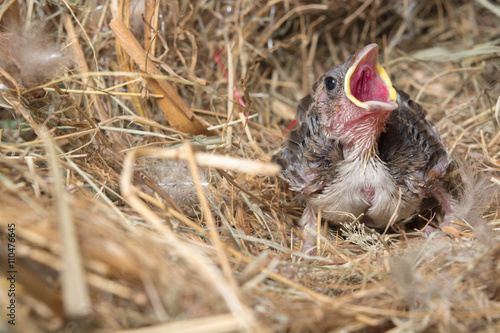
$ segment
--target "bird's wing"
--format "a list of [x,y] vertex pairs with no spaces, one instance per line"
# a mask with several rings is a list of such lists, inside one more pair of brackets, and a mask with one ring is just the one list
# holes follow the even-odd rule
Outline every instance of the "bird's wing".
[[379,157],[387,164],[390,171],[400,184],[404,183],[412,192],[419,193],[423,190],[431,189],[437,180],[444,175],[449,164],[449,160],[447,156],[447,151],[433,124],[425,119],[426,111],[418,104],[410,99],[406,93],[397,90],[399,107],[392,112],[386,127],[386,131],[381,136],[379,142]]
[[320,133],[321,130],[320,119],[312,97],[308,95],[301,100],[298,106],[296,118],[297,123],[287,136],[283,145],[280,150],[273,155],[272,160],[282,166],[281,177],[287,181],[293,190],[306,195],[320,193],[323,188],[334,176],[334,170],[337,163],[342,158],[342,150],[339,144],[327,138],[326,133]]

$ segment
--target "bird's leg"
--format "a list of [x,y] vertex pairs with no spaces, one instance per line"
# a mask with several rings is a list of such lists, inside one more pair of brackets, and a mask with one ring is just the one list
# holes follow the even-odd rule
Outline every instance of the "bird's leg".
[[438,183],[436,187],[431,192],[432,196],[437,200],[443,211],[445,215],[444,222],[440,225],[450,225],[453,218],[453,212],[456,205],[456,201],[451,194],[447,191],[445,189],[441,183]]
[[[435,186],[435,187],[430,193],[438,202],[442,209],[444,213],[444,221],[439,224],[439,228],[446,225],[450,225],[454,217],[453,212],[456,206],[456,201],[453,197],[443,186],[439,181]],[[429,225],[427,225],[422,231],[422,232],[426,238],[433,232],[437,230]]]
[[445,213],[445,216],[451,215],[453,211],[453,204],[454,200],[451,195],[451,194],[446,191],[440,183],[431,193],[432,195],[438,202],[442,208],[444,213]]
[[302,252],[312,255],[316,254],[316,249],[314,248],[316,245],[316,237],[306,229],[310,227],[313,231],[317,229],[317,214],[313,208],[308,204],[305,209],[301,219],[299,223],[303,231],[302,236],[304,243],[302,248]]

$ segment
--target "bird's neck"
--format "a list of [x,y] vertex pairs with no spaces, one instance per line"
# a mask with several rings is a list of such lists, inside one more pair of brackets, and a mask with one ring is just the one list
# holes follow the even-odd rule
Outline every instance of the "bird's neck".
[[347,157],[356,158],[360,158],[368,160],[378,156],[378,142],[381,134],[384,129],[389,114],[384,112],[369,114],[358,119],[346,122],[343,127],[343,133],[341,139],[344,149],[344,155]]

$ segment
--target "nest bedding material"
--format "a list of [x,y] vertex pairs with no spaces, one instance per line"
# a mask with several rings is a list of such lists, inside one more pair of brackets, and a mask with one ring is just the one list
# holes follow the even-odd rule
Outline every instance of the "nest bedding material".
[[[500,182],[499,5],[490,1],[325,1],[319,4],[296,1],[253,2],[249,1],[115,1],[101,2],[8,1],[0,5],[0,213],[0,265],[5,275],[15,274],[14,282],[3,279],[0,301],[4,310],[0,331],[46,332],[71,330],[139,332],[321,331],[352,332],[494,332],[500,330],[498,200]],[[290,190],[276,177],[277,171],[269,160],[294,116],[297,101],[309,92],[317,77],[371,41],[381,45],[383,63],[393,83],[425,107],[454,159],[461,163],[458,187],[463,192],[455,224],[426,238],[421,233],[403,225],[383,235],[353,222],[335,230],[320,224],[318,256],[310,257],[301,252],[300,232],[292,227],[303,211]],[[440,217],[431,207],[415,218],[432,223]],[[15,300],[14,325],[7,308]],[[8,273],[13,251],[15,273]]]

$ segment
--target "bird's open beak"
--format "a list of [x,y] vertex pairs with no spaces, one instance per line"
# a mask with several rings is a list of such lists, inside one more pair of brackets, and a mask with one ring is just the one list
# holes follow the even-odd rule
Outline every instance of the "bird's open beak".
[[378,48],[377,44],[371,44],[366,46],[355,54],[351,61],[351,65],[346,73],[344,89],[347,97],[356,105],[361,108],[371,111],[391,111],[397,108],[397,93],[393,87],[390,79],[385,70],[379,63],[377,54]]

